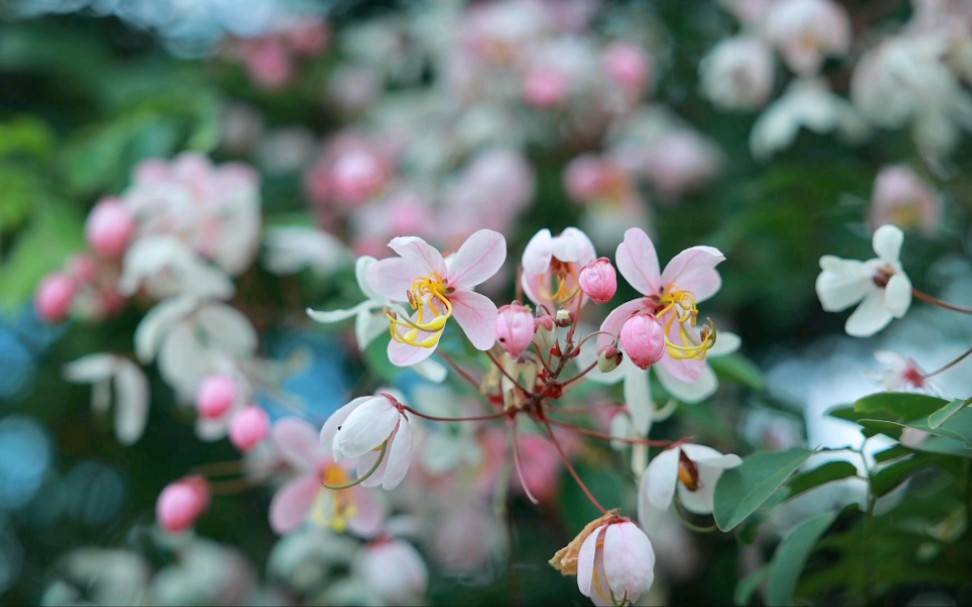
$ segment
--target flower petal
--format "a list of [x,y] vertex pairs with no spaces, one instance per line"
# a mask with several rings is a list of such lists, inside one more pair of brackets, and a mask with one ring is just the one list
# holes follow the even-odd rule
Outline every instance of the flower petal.
[[888,224],[880,227],[875,231],[872,240],[873,249],[880,259],[886,263],[893,264],[898,262],[904,235],[901,229],[895,225]]
[[855,337],[868,337],[873,335],[889,324],[893,317],[891,313],[884,305],[884,290],[873,288],[853,313],[848,318],[845,325],[845,329],[848,334]]
[[642,478],[640,489],[642,497],[646,498],[648,505],[657,510],[666,511],[670,507],[675,491],[675,486],[678,481],[679,448],[664,450],[650,462]]
[[[627,320],[634,314],[646,308],[647,301],[645,298],[638,298],[622,304],[610,312],[601,325],[599,330],[603,333],[597,337],[597,344],[599,349],[605,346],[616,342],[622,327]],[[618,346],[620,349],[620,344],[618,341]]]
[[896,318],[901,318],[908,312],[912,298],[912,286],[909,279],[904,273],[899,271],[890,278],[885,288],[884,297],[884,307]]
[[141,368],[127,359],[118,358],[114,383],[116,392],[115,413],[115,434],[120,443],[124,445],[130,445],[136,442],[143,434],[147,420],[149,405],[148,382]]
[[374,396],[359,405],[352,411],[336,434],[333,443],[333,452],[336,460],[359,457],[378,447],[388,439],[402,417],[400,413],[385,396]]
[[360,351],[364,351],[372,341],[385,332],[389,331],[389,320],[382,311],[375,311],[369,307],[359,309],[356,316],[354,329],[356,342]]
[[603,555],[604,570],[607,584],[616,599],[625,603],[634,603],[640,595],[651,587],[654,577],[655,554],[648,537],[633,522],[610,524],[605,533]]
[[283,458],[294,468],[301,471],[315,471],[318,463],[323,457],[322,449],[318,433],[311,425],[304,421],[294,417],[287,417],[276,422],[272,427],[271,434],[273,441]]
[[[409,367],[425,360],[431,356],[435,349],[434,347],[427,347],[415,346],[391,340],[388,345],[387,352],[390,362],[399,367]],[[421,341],[431,334],[419,331],[418,339]]]
[[697,403],[714,394],[718,387],[718,378],[709,366],[705,365],[699,378],[694,381],[685,381],[674,376],[663,364],[655,367],[655,369],[659,381],[668,393],[679,400],[686,403]]
[[473,345],[479,350],[486,350],[493,346],[496,340],[496,323],[498,312],[495,304],[488,298],[472,291],[456,291],[449,299],[453,306],[453,315],[465,334]]
[[319,436],[319,445],[330,454],[332,450],[334,438],[339,429],[344,423],[353,410],[369,399],[373,398],[373,396],[362,396],[354,399],[341,407],[331,414],[322,426]]
[[387,245],[412,267],[412,276],[426,276],[436,272],[442,277],[447,276],[447,267],[442,255],[439,251],[430,245],[423,238],[412,236],[394,237]]
[[595,568],[596,547],[600,536],[605,530],[605,526],[598,527],[584,540],[578,553],[577,562],[577,580],[579,591],[585,596],[590,597]]
[[655,295],[661,292],[661,279],[657,254],[650,238],[641,228],[630,228],[625,233],[623,242],[618,245],[616,252],[616,263],[618,270],[631,286],[644,295]]
[[824,311],[835,312],[841,311],[855,304],[865,297],[872,283],[867,267],[863,262],[852,260],[845,260],[830,255],[821,257],[820,264],[822,271],[817,277],[815,285],[816,292]]
[[448,274],[449,286],[457,289],[470,289],[491,277],[500,269],[506,259],[506,242],[504,237],[496,231],[485,229],[481,229],[471,235],[460,247],[452,259]]
[[625,373],[623,391],[626,406],[631,417],[635,432],[637,436],[647,436],[652,424],[654,407],[650,396],[648,378],[648,373],[631,364],[632,371]]
[[377,262],[376,258],[367,255],[358,258],[355,264],[355,271],[356,281],[359,287],[366,297],[371,300],[380,299],[380,297],[371,287],[367,279],[367,273],[370,267]]
[[187,296],[175,296],[167,299],[154,306],[143,318],[136,329],[134,337],[136,353],[139,360],[144,363],[151,362],[157,355],[172,325],[183,319],[200,303],[195,297]]
[[368,538],[375,536],[381,531],[385,521],[385,509],[384,502],[378,494],[361,486],[357,486],[351,489],[357,509],[357,514],[348,521],[348,526],[351,531],[360,536]]
[[315,475],[304,475],[290,482],[279,489],[275,494],[270,505],[270,523],[274,531],[281,534],[290,532],[300,526],[305,519],[313,506],[318,494],[322,489],[319,481]]
[[553,246],[551,232],[545,228],[535,234],[528,242],[524,249],[522,261],[523,272],[524,276],[544,274],[549,267],[553,252]]
[[440,383],[444,381],[447,375],[447,371],[446,367],[433,360],[427,359],[416,364],[413,368],[414,371],[426,379],[434,383]]
[[391,300],[403,302],[408,301],[408,294],[416,277],[421,276],[414,263],[402,258],[391,258],[377,261],[366,270],[366,280],[371,289],[381,296]]
[[596,258],[596,251],[588,236],[579,229],[572,227],[567,227],[558,236],[552,239],[552,255],[563,262],[573,262],[579,266],[585,265]]
[[721,286],[721,277],[714,267],[726,259],[724,254],[716,248],[708,246],[693,246],[679,253],[667,264],[661,276],[661,284],[665,286],[673,284],[679,289],[691,292],[697,302],[704,301],[717,292]]
[[393,438],[386,454],[387,465],[381,485],[384,490],[391,490],[400,484],[408,472],[412,457],[412,433],[408,420],[403,418],[400,423],[398,429]]
[[338,322],[348,319],[357,315],[363,310],[367,311],[374,306],[374,302],[367,300],[347,309],[337,310],[320,311],[309,308],[305,309],[306,314],[314,321],[327,324]]

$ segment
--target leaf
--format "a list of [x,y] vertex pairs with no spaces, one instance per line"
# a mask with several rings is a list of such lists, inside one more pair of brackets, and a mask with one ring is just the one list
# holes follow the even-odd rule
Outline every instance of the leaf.
[[889,465],[879,470],[873,477],[871,486],[875,495],[879,497],[885,495],[893,490],[908,479],[911,475],[919,469],[932,463],[925,459],[929,456],[920,457],[916,456]]
[[737,354],[722,356],[713,356],[708,359],[708,363],[716,373],[736,381],[756,391],[763,391],[765,384],[761,371],[751,360]]
[[734,604],[741,607],[748,605],[753,594],[764,581],[768,573],[768,569],[764,567],[752,572],[742,579],[736,586],[733,597]]
[[721,476],[715,488],[713,513],[716,523],[721,530],[728,531],[735,527],[749,516],[775,493],[790,474],[806,461],[813,452],[799,447],[777,452],[756,452],[745,458],[740,466],[725,471]]
[[874,458],[877,463],[882,463],[910,455],[912,451],[906,447],[899,445],[894,445],[886,449],[875,453]]
[[857,469],[854,465],[847,461],[840,460],[827,462],[816,468],[795,476],[789,483],[790,498],[832,481],[857,476]]
[[893,415],[900,420],[913,420],[926,417],[939,410],[948,403],[943,399],[922,394],[908,393],[878,393],[860,399],[853,404],[854,411],[864,413],[885,412]]
[[972,401],[972,399],[966,400],[957,399],[952,401],[945,406],[928,416],[928,424],[930,428],[934,429],[939,427],[947,421],[953,415]]
[[801,572],[809,556],[820,537],[830,526],[836,517],[837,512],[829,512],[805,521],[793,529],[781,542],[767,568],[766,603],[772,605],[788,605],[792,603],[792,596]]

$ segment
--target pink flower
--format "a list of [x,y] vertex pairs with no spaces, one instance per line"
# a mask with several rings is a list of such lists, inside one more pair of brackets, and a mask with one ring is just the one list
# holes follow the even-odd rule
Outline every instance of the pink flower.
[[211,491],[208,483],[203,477],[196,475],[183,478],[165,487],[159,496],[156,505],[156,515],[161,527],[172,533],[178,533],[192,526],[197,518],[209,508]]
[[538,108],[548,108],[560,104],[566,97],[569,87],[569,83],[566,77],[558,71],[552,70],[536,70],[527,74],[524,83],[524,97],[528,103]]
[[338,157],[331,168],[330,178],[334,196],[337,201],[353,206],[360,204],[381,192],[389,177],[388,169],[380,156],[368,149],[354,149]]
[[622,42],[618,42],[609,46],[605,51],[603,60],[605,69],[608,75],[620,85],[629,99],[637,99],[650,81],[652,74],[652,67],[650,59],[646,52],[636,44]]
[[209,419],[216,419],[225,415],[236,401],[238,394],[236,383],[230,378],[224,375],[212,375],[205,378],[200,385],[196,395],[196,407],[202,417]]
[[917,228],[927,235],[933,235],[940,225],[942,213],[942,200],[917,173],[905,165],[896,165],[883,168],[877,176],[871,200],[870,215],[870,223],[873,230],[884,224],[893,224],[903,229],[912,229]]
[[269,419],[267,413],[260,407],[252,405],[244,408],[235,414],[229,425],[229,436],[232,443],[243,452],[248,451],[261,442],[267,436],[269,429]]
[[415,598],[424,595],[428,586],[428,571],[425,563],[418,551],[410,543],[397,539],[378,541],[367,547],[362,556],[355,564],[355,568],[365,583],[390,605],[412,604]]
[[394,302],[408,302],[414,311],[409,316],[401,307],[388,312],[392,337],[388,347],[389,361],[398,366],[411,366],[429,357],[437,346],[448,319],[453,316],[475,348],[486,351],[495,343],[497,308],[488,298],[473,291],[475,287],[496,273],[506,259],[506,241],[498,232],[483,229],[476,232],[467,239],[447,264],[440,252],[418,237],[396,237],[388,244],[399,256],[378,261],[367,270],[367,280],[374,291]]
[[577,581],[579,590],[599,606],[633,604],[641,594],[649,590],[654,580],[655,555],[650,541],[643,531],[626,518],[618,518],[613,521],[598,527],[585,539],[579,551],[577,565]]
[[581,290],[597,304],[603,304],[612,299],[617,289],[617,283],[616,272],[613,266],[606,257],[602,257],[587,264],[580,272],[578,280]]
[[596,258],[594,247],[589,238],[581,231],[573,227],[568,227],[560,235],[553,237],[548,229],[543,229],[533,236],[524,249],[522,264],[523,272],[521,281],[525,293],[536,304],[545,308],[548,313],[552,313],[572,300],[580,293],[579,276],[581,268]]
[[335,462],[348,458],[355,461],[359,478],[369,475],[360,485],[367,487],[380,485],[387,490],[393,489],[404,479],[412,460],[412,433],[402,405],[386,393],[373,396],[359,397],[346,404],[329,417],[321,430],[320,439],[323,446],[332,450]]
[[39,316],[47,322],[52,323],[60,322],[66,318],[70,310],[75,295],[76,287],[74,280],[65,273],[54,273],[45,277],[38,286],[35,296],[35,307]]
[[115,199],[105,199],[97,204],[92,210],[87,220],[85,228],[87,241],[93,250],[108,257],[116,257],[124,253],[128,244],[135,232],[136,224],[131,212],[123,203]]
[[372,493],[359,485],[344,489],[334,490],[326,488],[324,484],[335,487],[349,484],[350,480],[346,467],[336,463],[329,450],[320,444],[317,432],[307,422],[294,418],[285,418],[273,425],[272,438],[285,461],[298,472],[297,476],[279,489],[273,497],[270,507],[270,523],[276,533],[289,533],[310,517],[317,523],[341,532],[348,528],[361,535],[371,536],[381,528],[384,516],[382,505]]
[[516,302],[499,308],[496,324],[497,340],[506,352],[516,359],[532,344],[535,331],[534,316],[530,309]]
[[[649,237],[639,227],[626,230],[624,241],[617,247],[616,262],[621,275],[644,297],[624,303],[609,314],[601,326],[601,330],[611,335],[619,335],[628,319],[637,314],[644,313],[655,316],[665,330],[665,352],[657,365],[677,379],[690,382],[696,381],[704,374],[706,353],[715,341],[714,329],[705,325],[700,332],[696,327],[698,311],[696,304],[712,296],[721,287],[721,279],[714,267],[726,258],[718,249],[706,246],[697,246],[684,250],[672,259],[661,274],[655,249]],[[599,348],[612,342],[608,334],[599,337]]]
[[664,329],[661,324],[653,315],[642,313],[633,315],[624,322],[620,334],[620,342],[632,362],[638,367],[646,370],[659,361],[664,355],[666,346]]

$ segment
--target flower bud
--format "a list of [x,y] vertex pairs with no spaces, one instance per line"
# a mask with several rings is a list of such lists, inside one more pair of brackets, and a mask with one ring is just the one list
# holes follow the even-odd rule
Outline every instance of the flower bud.
[[234,446],[243,451],[248,451],[254,447],[266,437],[269,431],[269,419],[267,414],[261,407],[250,405],[239,411],[232,419],[229,429],[229,437]]
[[112,199],[107,199],[98,203],[92,210],[87,220],[85,228],[87,241],[93,250],[108,257],[116,257],[124,253],[136,229],[135,221],[130,211],[119,201]]
[[66,273],[55,273],[45,277],[38,286],[35,296],[35,308],[42,319],[50,323],[55,323],[64,320],[69,313],[74,297],[76,288],[75,283]]
[[381,190],[387,178],[386,170],[381,161],[376,155],[364,150],[353,150],[342,155],[335,162],[332,168],[331,178],[335,196],[342,202],[353,205],[361,204]]
[[569,327],[573,322],[572,316],[570,311],[564,308],[562,308],[557,311],[556,316],[556,321],[557,326],[562,327]]
[[602,257],[589,263],[581,270],[578,280],[581,290],[597,304],[603,304],[612,299],[617,289],[617,278],[615,269],[606,257]]
[[158,521],[163,528],[172,533],[178,533],[192,526],[197,518],[208,509],[210,502],[210,486],[203,477],[197,475],[183,478],[165,487],[159,496],[156,505],[156,514]]
[[654,316],[647,314],[638,314],[628,319],[622,327],[620,334],[620,340],[624,350],[635,365],[642,369],[648,369],[665,355],[665,339],[663,327]]
[[535,331],[534,318],[530,309],[517,303],[503,306],[499,309],[496,324],[497,340],[504,350],[514,358],[518,358],[532,343]]
[[232,379],[224,375],[212,375],[203,379],[196,394],[196,407],[202,417],[208,419],[218,419],[227,413],[237,399],[237,386]]
[[622,352],[612,345],[608,345],[598,351],[597,366],[600,371],[606,373],[615,369],[621,362],[623,358]]
[[603,57],[604,67],[609,76],[618,83],[633,96],[641,92],[649,81],[652,68],[649,56],[638,45],[622,42],[617,42],[608,47]]
[[563,74],[553,70],[533,71],[526,76],[523,87],[524,98],[529,104],[541,109],[549,108],[560,104],[565,98],[569,88],[569,82]]
[[548,352],[557,345],[557,326],[553,318],[548,315],[535,318],[535,336],[534,340],[541,351]]

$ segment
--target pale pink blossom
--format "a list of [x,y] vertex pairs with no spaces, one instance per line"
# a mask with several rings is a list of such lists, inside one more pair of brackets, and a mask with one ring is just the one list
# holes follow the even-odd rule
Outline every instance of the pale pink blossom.
[[597,304],[607,303],[615,295],[617,288],[617,280],[615,268],[605,256],[590,262],[582,268],[578,280],[581,290]]
[[526,101],[535,107],[543,109],[555,106],[563,102],[569,90],[569,83],[566,76],[555,70],[536,70],[528,73],[525,78],[523,86],[523,94]]
[[904,317],[912,301],[912,284],[898,260],[904,236],[900,228],[892,225],[883,225],[874,232],[872,244],[877,257],[867,261],[845,260],[829,254],[820,258],[821,271],[816,280],[816,292],[824,310],[831,312],[839,312],[856,304],[860,304],[847,320],[845,330],[851,336],[866,337],[873,335],[889,324],[892,319]]
[[883,168],[876,178],[872,195],[869,215],[870,223],[873,230],[884,224],[893,224],[905,230],[912,229],[920,229],[925,235],[932,235],[938,230],[942,217],[942,202],[940,196],[917,174],[910,168],[904,165],[896,165]]
[[52,323],[60,322],[68,316],[73,302],[76,290],[76,283],[67,273],[55,273],[47,276],[38,284],[34,299],[35,309],[40,317],[47,322]]
[[625,234],[624,241],[617,247],[616,264],[621,274],[643,297],[624,303],[610,313],[600,327],[606,334],[599,337],[599,346],[612,342],[611,335],[620,335],[622,328],[629,318],[637,314],[646,314],[656,317],[663,327],[665,334],[665,353],[657,364],[673,376],[684,381],[697,381],[704,374],[706,353],[715,341],[714,329],[705,325],[700,332],[696,327],[697,303],[704,301],[716,293],[721,285],[721,279],[715,267],[726,258],[719,250],[708,246],[695,246],[681,252],[668,263],[663,272],[659,271],[657,255],[650,238],[640,228],[631,228]]
[[886,367],[881,375],[881,379],[884,389],[890,392],[908,390],[927,391],[929,387],[929,382],[924,372],[913,359],[905,357],[896,352],[881,350],[873,352],[875,359]]
[[778,48],[789,68],[801,76],[816,75],[826,56],[842,56],[848,51],[851,40],[850,20],[845,9],[833,0],[781,0],[773,5],[767,17],[766,34],[771,43]]
[[541,230],[530,239],[524,250],[522,261],[523,272],[521,282],[525,293],[536,305],[544,307],[548,313],[554,313],[561,307],[573,301],[576,296],[582,295],[578,281],[581,269],[596,258],[594,247],[589,238],[577,228],[569,227],[555,238],[546,227]]
[[110,257],[116,257],[123,254],[136,230],[136,224],[131,212],[120,200],[110,198],[101,201],[94,207],[88,217],[85,228],[87,241],[92,250],[100,254]]
[[647,150],[640,170],[652,181],[659,192],[667,196],[677,196],[683,193],[699,189],[709,183],[717,174],[722,163],[722,153],[712,142],[689,130],[679,129],[661,137]]
[[336,463],[328,448],[322,445],[318,432],[304,421],[294,418],[285,418],[273,424],[272,438],[283,458],[297,473],[296,477],[285,484],[276,492],[271,502],[269,515],[272,528],[278,533],[289,533],[307,520],[338,531],[349,529],[360,535],[371,536],[380,530],[384,519],[384,506],[374,494],[359,485],[342,489],[329,489],[324,486],[340,487],[352,483],[346,466]]
[[437,347],[446,323],[453,316],[474,347],[480,350],[489,349],[495,342],[497,309],[494,303],[472,289],[499,271],[506,257],[506,241],[498,232],[484,229],[476,232],[467,239],[447,264],[441,253],[419,237],[396,237],[388,244],[399,256],[375,262],[367,271],[367,281],[374,291],[393,302],[409,303],[414,311],[410,314],[400,307],[390,312],[392,338],[388,347],[389,361],[398,366],[411,366],[429,357]]
[[282,88],[291,82],[295,75],[295,69],[294,62],[287,49],[283,40],[275,36],[270,36],[264,38],[240,41],[239,46],[241,54],[246,66],[248,74],[252,81],[262,87],[273,90]]
[[252,449],[266,438],[269,433],[269,418],[265,410],[255,404],[243,408],[236,413],[230,423],[228,432],[230,440],[238,449],[245,452]]
[[368,477],[360,483],[365,487],[380,486],[387,490],[395,488],[403,480],[409,469],[413,453],[411,428],[402,404],[389,395],[384,393],[371,396],[359,397],[341,407],[330,416],[322,428],[320,438],[322,445],[332,452],[336,462],[347,459],[355,462],[359,478]]
[[400,605],[409,604],[426,593],[428,589],[428,571],[425,563],[418,551],[409,543],[400,539],[388,539],[382,538],[366,547],[361,556],[355,561],[354,569],[366,584],[380,597],[390,605]]
[[533,342],[535,330],[534,315],[530,309],[516,302],[512,304],[502,306],[498,311],[496,326],[497,340],[500,345],[510,356],[517,358],[527,350]]
[[712,513],[715,486],[724,471],[740,465],[742,461],[736,454],[723,454],[709,447],[695,444],[686,444],[662,452],[652,459],[642,476],[638,497],[639,519],[644,529],[650,534],[658,529],[677,494],[681,506],[690,513],[703,515]]
[[211,492],[209,484],[202,476],[195,475],[183,478],[165,487],[158,497],[156,504],[156,516],[159,523],[165,530],[171,533],[179,533],[191,527],[199,517],[209,509]]
[[650,57],[645,50],[636,44],[627,42],[617,42],[608,46],[604,51],[603,60],[604,68],[609,77],[615,81],[623,90],[626,98],[632,102],[638,99],[643,91],[651,84],[653,68]]
[[595,529],[584,541],[579,551],[577,563],[577,581],[580,592],[591,599],[598,606],[630,605],[651,588],[654,578],[655,555],[650,541],[643,531],[628,519],[620,517]]

